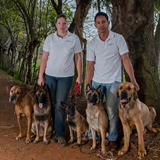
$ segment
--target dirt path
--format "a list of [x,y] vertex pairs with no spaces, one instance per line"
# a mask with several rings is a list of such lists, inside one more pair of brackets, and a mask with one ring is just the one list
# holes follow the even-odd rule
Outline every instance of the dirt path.
[[[75,146],[75,144],[69,145],[65,147],[60,147],[58,143],[49,143],[49,145],[44,145],[42,140],[37,144],[31,143],[27,145],[25,144],[26,130],[26,121],[24,116],[22,123],[23,124],[24,136],[20,141],[16,141],[15,138],[18,134],[18,125],[16,117],[14,114],[14,105],[8,102],[9,97],[6,91],[6,86],[13,84],[15,80],[9,76],[0,69],[0,89],[1,87],[0,96],[0,160],[82,160],[87,159],[85,160],[90,160],[103,159],[96,156],[99,152],[99,147],[94,151],[90,151],[85,145],[80,148]],[[111,160],[112,158],[122,160],[134,160],[138,159],[151,160],[151,159],[160,160],[160,133],[156,134],[148,132],[148,133],[144,135],[145,143],[145,147],[147,151],[148,155],[143,158],[137,156],[137,145],[138,141],[136,136],[132,135],[131,142],[131,146],[130,151],[126,154],[122,156],[118,156],[116,152],[112,152],[113,156],[112,157],[109,151],[105,159]],[[84,114],[84,109],[85,101],[79,101],[79,105],[77,106],[80,112]],[[157,121],[155,125],[157,128],[160,124],[160,122]],[[66,137],[68,138],[69,133],[66,130]],[[107,152],[109,148],[108,145],[106,145]],[[121,142],[120,149],[122,146],[123,140]]]

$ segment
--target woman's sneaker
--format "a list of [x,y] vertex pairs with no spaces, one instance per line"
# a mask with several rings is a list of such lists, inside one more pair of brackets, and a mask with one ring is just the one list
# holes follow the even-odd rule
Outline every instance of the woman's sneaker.
[[64,137],[60,137],[59,139],[58,137],[58,142],[61,147],[63,147],[67,145],[66,140],[65,141]]
[[51,142],[54,143],[58,142],[57,138],[56,140],[56,135],[54,133],[51,137]]

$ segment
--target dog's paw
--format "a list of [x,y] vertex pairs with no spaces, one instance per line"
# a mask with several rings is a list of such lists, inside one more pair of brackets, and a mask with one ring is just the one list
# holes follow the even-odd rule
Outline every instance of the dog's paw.
[[30,140],[26,140],[25,143],[26,144],[28,144],[32,142]]
[[89,149],[92,150],[93,150],[97,147],[95,146],[93,146]]
[[118,153],[118,155],[122,155],[126,153],[127,151],[128,150],[121,149]]
[[138,154],[139,156],[143,156],[147,154],[145,149],[141,149],[141,151],[139,148]]
[[19,135],[14,139],[18,141],[23,137]]
[[81,144],[77,143],[76,142],[76,146],[81,147]]
[[50,143],[47,141],[43,141],[44,144],[47,145]]
[[105,149],[104,151],[101,151],[101,154],[105,155],[106,153]]
[[34,140],[33,143],[36,144],[40,141],[38,140]]
[[75,141],[73,140],[69,140],[68,143],[71,144]]

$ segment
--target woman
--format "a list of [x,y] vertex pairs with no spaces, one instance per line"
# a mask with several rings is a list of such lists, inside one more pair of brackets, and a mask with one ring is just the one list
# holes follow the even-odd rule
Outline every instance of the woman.
[[57,29],[57,31],[48,36],[44,42],[42,59],[41,59],[39,75],[38,84],[41,86],[45,85],[44,84],[43,74],[45,70],[45,77],[49,92],[50,99],[52,108],[52,115],[54,127],[55,129],[56,137],[54,136],[52,137],[51,142],[58,142],[61,146],[65,146],[66,142],[64,138],[65,126],[66,111],[65,110],[61,105],[61,101],[62,101],[66,102],[71,88],[73,83],[74,71],[74,59],[75,61],[78,74],[76,81],[80,86],[82,82],[82,68],[81,47],[79,39],[76,35],[71,33],[67,30],[66,29],[68,25],[67,17],[65,15],[61,14],[57,16],[55,25]]

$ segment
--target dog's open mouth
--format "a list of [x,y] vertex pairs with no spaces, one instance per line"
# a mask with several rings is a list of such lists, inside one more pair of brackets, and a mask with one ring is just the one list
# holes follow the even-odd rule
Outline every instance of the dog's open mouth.
[[122,104],[125,104],[129,103],[131,98],[128,99],[122,98],[121,101]]
[[39,103],[39,108],[42,108],[43,107],[43,103]]

